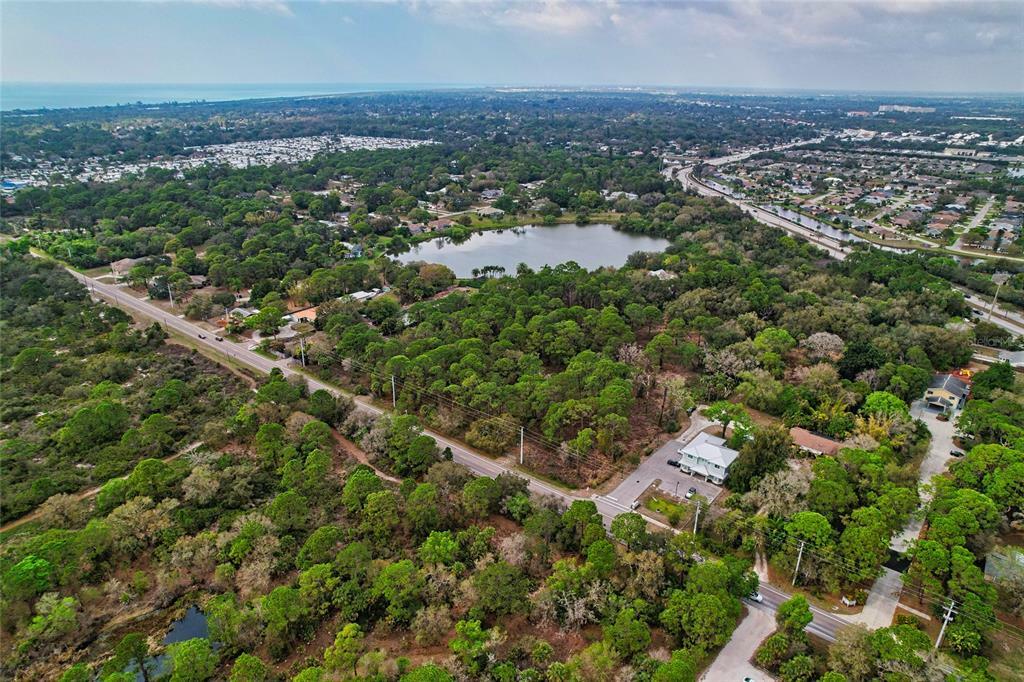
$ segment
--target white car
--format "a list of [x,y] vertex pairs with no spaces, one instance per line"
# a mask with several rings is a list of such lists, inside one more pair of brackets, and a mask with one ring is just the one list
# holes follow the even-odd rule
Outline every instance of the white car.
[[758,592],[755,592],[748,596],[748,599],[757,603],[762,603],[764,599],[762,595]]

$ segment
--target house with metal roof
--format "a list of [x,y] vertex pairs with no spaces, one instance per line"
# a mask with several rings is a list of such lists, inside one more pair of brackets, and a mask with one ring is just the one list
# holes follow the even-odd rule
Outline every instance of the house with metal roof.
[[961,379],[950,374],[935,374],[924,396],[925,402],[931,407],[946,410],[952,410],[960,408],[968,397],[970,390],[969,384]]
[[728,475],[729,468],[739,454],[736,450],[726,447],[724,439],[707,433],[701,432],[686,445],[678,450],[680,469],[688,473],[703,476],[706,480],[721,485]]

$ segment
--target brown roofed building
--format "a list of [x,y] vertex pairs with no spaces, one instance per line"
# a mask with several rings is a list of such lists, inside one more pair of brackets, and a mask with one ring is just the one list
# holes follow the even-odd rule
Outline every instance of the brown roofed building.
[[842,447],[841,443],[819,435],[800,427],[792,427],[789,432],[794,444],[804,450],[819,455],[835,455]]

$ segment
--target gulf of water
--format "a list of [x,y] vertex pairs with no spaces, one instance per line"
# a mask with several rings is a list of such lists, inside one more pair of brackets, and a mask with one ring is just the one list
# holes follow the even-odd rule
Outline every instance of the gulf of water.
[[373,92],[423,90],[457,87],[443,84],[353,83],[223,84],[132,84],[0,82],[0,111],[54,109],[141,104],[153,105],[171,102],[222,101],[234,101],[252,99],[315,96],[361,92]]

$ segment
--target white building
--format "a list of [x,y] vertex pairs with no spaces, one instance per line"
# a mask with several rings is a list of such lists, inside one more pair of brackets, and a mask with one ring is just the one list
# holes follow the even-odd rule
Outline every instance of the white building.
[[738,455],[738,451],[725,447],[725,440],[707,433],[701,432],[685,446],[678,450],[681,470],[695,475],[699,475],[712,482],[721,485],[727,477],[729,468]]

